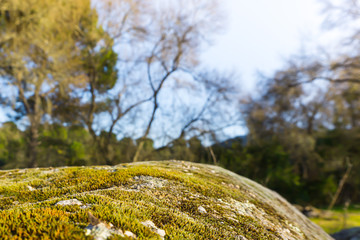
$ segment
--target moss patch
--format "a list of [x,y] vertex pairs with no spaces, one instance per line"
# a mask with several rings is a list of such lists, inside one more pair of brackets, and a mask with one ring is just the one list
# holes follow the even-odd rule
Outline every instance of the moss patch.
[[[313,225],[313,229],[303,229],[302,222],[298,223],[285,213],[278,210],[284,207],[286,211],[295,214],[290,206],[272,192],[248,180],[236,177],[219,167],[175,161],[130,164],[114,166],[55,168],[0,171],[0,235],[2,239],[92,239],[85,235],[85,229],[89,224],[88,211],[103,222],[111,224],[113,228],[134,233],[138,239],[160,239],[160,237],[140,223],[149,219],[166,232],[165,239],[312,239],[313,235],[307,233],[315,230],[324,239],[331,239],[324,233]],[[76,199],[83,205],[60,206],[55,204],[61,200]],[[112,235],[111,239],[124,239],[127,237]],[[200,206],[206,209],[206,213],[198,211]],[[304,218],[305,223],[312,225]],[[273,204],[279,205],[276,209]]]

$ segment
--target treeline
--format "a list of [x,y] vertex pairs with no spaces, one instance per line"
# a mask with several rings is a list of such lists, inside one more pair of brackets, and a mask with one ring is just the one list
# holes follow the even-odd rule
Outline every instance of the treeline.
[[[67,127],[57,124],[45,125],[40,128],[39,135],[39,145],[37,159],[38,167],[78,166],[101,165],[107,164],[107,158],[112,158],[112,164],[128,163],[133,161],[140,139],[136,141],[130,138],[123,138],[118,141],[114,133],[108,145],[108,152],[104,153],[102,148],[94,143],[91,135],[86,128],[79,126],[73,126]],[[208,148],[204,147],[198,138],[194,137],[188,140],[178,139],[169,146],[165,146],[155,149],[153,139],[145,139],[143,149],[139,158],[143,161],[178,159],[183,159],[188,161],[214,163]],[[0,169],[27,168],[29,161],[29,151],[27,142],[28,130],[23,131],[18,129],[16,125],[12,122],[5,122],[0,129]],[[107,141],[105,136],[107,133],[103,132],[98,136],[100,141]]]
[[[139,158],[143,161],[176,159],[202,163],[217,164],[241,175],[254,180],[278,192],[292,202],[305,205],[310,204],[324,207],[330,203],[339,187],[339,183],[346,173],[348,168],[348,161],[352,163],[351,172],[337,200],[338,205],[350,200],[354,204],[360,202],[360,179],[356,176],[360,169],[360,129],[346,129],[316,130],[312,136],[308,135],[304,129],[297,128],[283,135],[268,134],[260,139],[254,139],[254,134],[248,134],[247,139],[241,138],[232,139],[209,146],[204,146],[201,140],[195,137],[188,139],[178,139],[167,146],[154,147],[154,141],[148,138],[144,142],[143,150]],[[107,141],[108,152],[104,153],[100,146],[96,144],[87,129],[81,126],[71,126],[67,127],[57,124],[41,126],[39,137],[38,167],[77,166],[102,165],[107,164],[105,153],[112,159],[112,164],[116,164],[132,162],[139,144],[139,139],[125,138],[119,139],[113,134],[109,143],[106,139],[106,131],[98,135],[100,142]],[[29,130],[21,131],[13,122],[6,122],[0,129],[0,169],[26,168],[29,161],[27,139]]]
[[[299,128],[296,133],[291,133],[287,132],[282,135],[269,134],[266,138],[254,140],[250,140],[245,146],[241,144],[241,141],[236,141],[227,147],[218,145],[213,146],[213,149],[221,166],[254,180],[269,188],[274,190],[292,202],[304,205],[310,204],[320,207],[329,207],[333,199],[337,205],[342,205],[346,202],[357,204],[360,202],[360,179],[358,176],[360,169],[360,129],[334,129],[321,131],[312,136],[308,136]],[[344,179],[344,185],[339,185]],[[336,197],[337,191],[340,194]]]

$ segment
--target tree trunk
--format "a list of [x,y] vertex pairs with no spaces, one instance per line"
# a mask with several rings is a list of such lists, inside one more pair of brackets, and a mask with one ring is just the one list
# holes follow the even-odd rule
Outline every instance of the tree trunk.
[[29,119],[30,121],[30,129],[28,147],[28,151],[29,163],[28,167],[33,168],[38,167],[38,157],[39,135],[39,127],[41,123],[42,112],[41,105],[41,101],[39,93],[40,89],[39,84],[35,89],[34,98],[34,105],[32,110],[28,102],[26,102],[27,110],[28,113],[30,113]]
[[34,168],[38,166],[38,160],[37,162],[38,154],[38,149],[39,141],[38,143],[39,137],[38,129],[36,125],[37,124],[31,124],[30,129],[30,133],[28,145],[28,152],[29,162],[28,167],[30,168]]
[[152,126],[153,120],[154,122],[156,112],[158,108],[157,97],[158,92],[154,94],[154,105],[151,117],[144,135],[140,138],[140,142],[135,154],[134,159],[133,157],[133,162],[137,162],[139,159],[140,154],[144,146],[144,142],[146,138],[147,138],[150,132],[150,130]]
[[217,161],[216,156],[213,151],[212,147],[211,146],[208,148],[211,155],[212,161],[213,159],[213,164],[216,165],[217,165]]
[[137,149],[136,150],[135,157],[134,155],[133,162],[137,162],[139,160],[139,156],[142,150],[144,145],[144,141],[142,140],[141,140]]
[[346,159],[347,163],[347,169],[340,182],[339,183],[337,190],[331,202],[328,207],[328,210],[331,210],[334,206],[343,188],[343,187],[347,180],[350,174],[352,167],[352,163],[351,163],[349,158]]
[[110,165],[110,166],[114,164],[113,158],[112,160],[109,153],[109,149],[110,141],[109,142],[107,138],[103,146],[99,146],[105,160],[106,165]]

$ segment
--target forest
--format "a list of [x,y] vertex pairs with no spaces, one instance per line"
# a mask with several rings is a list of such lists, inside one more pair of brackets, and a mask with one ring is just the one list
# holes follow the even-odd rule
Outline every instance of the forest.
[[[165,4],[160,1],[151,4],[142,0],[26,0],[0,0],[0,104],[8,119],[0,126],[0,169],[70,166],[113,165],[129,162],[173,159],[219,165],[258,182],[276,191],[293,203],[323,207],[360,203],[360,84],[360,34],[359,27],[360,1],[343,1],[340,8],[328,1],[324,4],[326,28],[347,30],[336,52],[329,52],[324,49],[315,53],[303,51],[289,58],[283,67],[270,76],[260,75],[256,91],[243,95],[236,73],[206,67],[200,56],[209,46],[214,36],[222,32],[224,15],[219,6],[220,2],[214,0],[184,1]],[[246,136],[228,137],[226,132],[235,127],[244,127],[249,130]]]

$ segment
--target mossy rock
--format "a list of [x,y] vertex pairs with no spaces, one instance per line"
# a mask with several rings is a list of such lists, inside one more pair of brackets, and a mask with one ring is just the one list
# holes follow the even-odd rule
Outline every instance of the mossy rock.
[[[216,166],[177,161],[162,161],[160,162],[145,162],[119,165],[112,167],[107,166],[89,167],[73,167],[0,171],[0,239],[105,239],[93,234],[88,235],[89,222],[94,225],[89,218],[94,218],[112,231],[108,239],[131,239],[130,235],[125,235],[121,232],[130,231],[138,239],[159,239],[163,238],[154,229],[143,224],[149,220],[159,229],[165,231],[165,239],[292,239],[296,240],[307,239],[314,240],[333,239],[319,227],[311,222],[279,195],[248,179]],[[61,206],[60,201],[73,199],[73,204]]]

